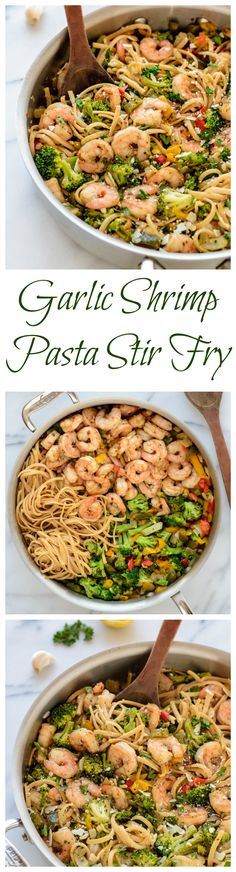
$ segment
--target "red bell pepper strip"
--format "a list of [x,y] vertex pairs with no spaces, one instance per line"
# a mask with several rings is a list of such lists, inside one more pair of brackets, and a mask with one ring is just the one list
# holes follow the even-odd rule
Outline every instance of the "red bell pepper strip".
[[128,565],[128,570],[132,570],[134,567],[134,558],[132,557],[131,556],[128,560],[127,567]]
[[190,782],[192,783],[187,783],[180,788],[180,792],[184,794],[185,794],[191,789],[197,785],[203,783],[205,784],[206,783],[206,779],[201,777],[197,777]]

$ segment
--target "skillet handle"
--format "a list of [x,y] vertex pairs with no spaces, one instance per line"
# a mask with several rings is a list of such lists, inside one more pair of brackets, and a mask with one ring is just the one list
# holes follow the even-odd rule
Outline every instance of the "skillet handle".
[[[31,432],[35,432],[36,428],[32,421],[30,416],[31,412],[36,411],[40,409],[62,394],[62,392],[44,392],[36,396],[36,397],[25,404],[22,410],[22,417],[24,422],[27,427]],[[79,398],[75,392],[66,392],[74,404],[78,402]]]
[[187,602],[182,596],[181,592],[177,592],[176,594],[171,597],[171,598],[175,603],[177,606],[179,611],[183,614],[193,614],[193,612],[190,606]]
[[[13,866],[17,866],[28,867],[29,865],[19,850],[13,844],[6,836],[5,843],[5,867]],[[5,825],[5,833],[13,829],[18,828],[23,826],[21,819],[9,819]]]

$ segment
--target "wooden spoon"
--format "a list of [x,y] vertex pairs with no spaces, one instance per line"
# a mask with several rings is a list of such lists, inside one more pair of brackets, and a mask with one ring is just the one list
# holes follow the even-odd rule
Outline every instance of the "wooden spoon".
[[82,7],[77,5],[64,6],[67,20],[70,43],[70,50],[68,66],[64,76],[60,84],[60,96],[66,95],[69,90],[77,94],[84,90],[90,86],[99,83],[109,83],[114,84],[112,79],[109,75],[97,61],[93,54],[88,42],[83,19]]
[[220,422],[220,405],[222,397],[222,392],[186,392],[186,395],[192,404],[200,411],[207,422],[211,432],[219,462],[228,500],[230,505],[231,492],[230,494],[230,458],[227,446],[225,441]]
[[181,622],[180,620],[164,620],[157,638],[153,646],[147,661],[141,672],[129,686],[116,695],[116,700],[127,699],[135,702],[144,703],[151,702],[159,705],[158,683],[162,666],[164,662],[172,641],[176,634]]

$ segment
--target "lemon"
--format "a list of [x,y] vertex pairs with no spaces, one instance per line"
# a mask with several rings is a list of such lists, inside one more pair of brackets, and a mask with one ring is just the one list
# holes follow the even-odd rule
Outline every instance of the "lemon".
[[131,620],[113,620],[105,619],[101,622],[110,627],[119,628],[125,627],[133,622],[131,618]]

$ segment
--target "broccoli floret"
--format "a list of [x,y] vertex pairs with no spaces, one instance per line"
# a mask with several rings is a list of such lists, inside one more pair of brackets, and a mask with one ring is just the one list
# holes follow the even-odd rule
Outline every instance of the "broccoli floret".
[[158,73],[159,69],[159,64],[153,64],[155,65],[151,65],[144,67],[144,69],[142,71],[142,76],[143,76],[150,79],[151,75],[155,75]]
[[97,825],[104,826],[109,823],[110,811],[110,806],[106,799],[93,799],[88,803],[87,809],[90,814],[92,819]]
[[125,186],[129,183],[138,181],[138,176],[140,171],[140,167],[139,163],[136,158],[126,159],[117,156],[114,160],[109,166],[109,171],[113,177],[118,187]]
[[99,585],[99,581],[92,577],[88,577],[86,578],[79,578],[80,586],[84,588],[86,596],[89,598],[110,599],[110,591],[103,588],[103,581]]
[[45,778],[45,769],[43,765],[44,764],[38,764],[34,766],[33,766],[27,774],[26,779],[28,782],[39,780],[43,778]]
[[72,167],[69,161],[65,159],[61,161],[61,168],[63,176],[60,182],[61,186],[65,191],[70,192],[74,191],[79,187],[85,182],[86,182],[89,177],[88,175],[80,171],[75,171]]
[[129,709],[128,707],[126,713],[122,722],[122,725],[124,732],[128,732],[136,727],[136,720],[138,713],[138,709],[134,707],[130,707]]
[[202,507],[201,503],[197,502],[186,501],[184,504],[183,512],[185,520],[187,521],[196,520],[200,518],[202,513]]
[[70,702],[65,702],[67,703],[60,704],[52,709],[50,713],[49,719],[49,723],[53,724],[57,729],[61,729],[67,726],[68,722],[71,722],[75,718],[77,707],[74,703]]
[[102,549],[100,545],[92,540],[86,540],[85,545],[86,549],[89,551],[91,556],[98,558],[102,555]]
[[156,824],[157,814],[155,805],[152,799],[148,796],[143,793],[136,793],[133,804],[134,810],[133,814],[138,813],[145,817],[154,825]]
[[158,211],[166,217],[170,216],[174,217],[176,211],[189,211],[193,206],[194,202],[194,198],[192,194],[185,192],[174,191],[169,189],[164,189],[161,193],[158,198]]
[[150,548],[155,548],[157,544],[157,540],[155,536],[147,536],[141,535],[137,537],[137,543],[138,547],[142,547],[142,549],[147,547]]
[[148,851],[147,849],[138,850],[133,852],[130,856],[131,862],[132,860],[132,865],[137,866],[155,866],[159,865],[159,861],[157,855],[151,851]]
[[132,235],[131,223],[123,216],[118,216],[108,225],[108,233],[113,233],[127,242],[130,242]]
[[123,554],[118,553],[118,555],[115,561],[115,565],[116,569],[121,570],[125,570],[127,566],[125,556],[121,555]]
[[53,178],[58,178],[61,174],[62,169],[61,164],[61,156],[59,151],[54,148],[47,146],[43,146],[40,150],[36,152],[34,159],[35,160],[35,164],[41,176],[46,180]]
[[206,113],[204,117],[205,125],[205,130],[201,131],[200,135],[206,142],[210,142],[210,141],[218,132],[222,127],[224,123],[217,108],[210,108]]
[[181,526],[179,527],[185,526],[185,520],[182,514],[178,513],[174,513],[169,515],[166,517],[166,523],[168,527],[168,525]]
[[100,783],[106,778],[112,777],[114,772],[114,768],[107,760],[105,752],[101,755],[97,753],[90,756],[87,752],[82,758],[83,768],[83,772],[92,780],[96,783]]
[[74,725],[74,721],[71,719],[69,719],[63,730],[55,733],[53,739],[53,741],[56,746],[63,747],[70,747],[70,742],[69,744],[68,737],[71,732],[72,732]]
[[200,785],[195,787],[191,789],[191,788],[184,794],[180,792],[176,794],[176,802],[181,804],[186,803],[190,805],[201,806],[207,806],[209,801],[209,794],[212,788],[208,785]]
[[205,203],[199,207],[197,216],[198,220],[201,220],[205,218],[209,213],[211,209],[211,207],[209,203]]
[[89,564],[91,575],[97,578],[102,578],[106,577],[106,574],[104,564],[102,557],[98,558],[93,558],[89,559]]
[[149,506],[147,497],[138,492],[137,496],[127,502],[128,508],[130,512],[134,512],[136,511],[140,512],[144,512],[148,510]]

